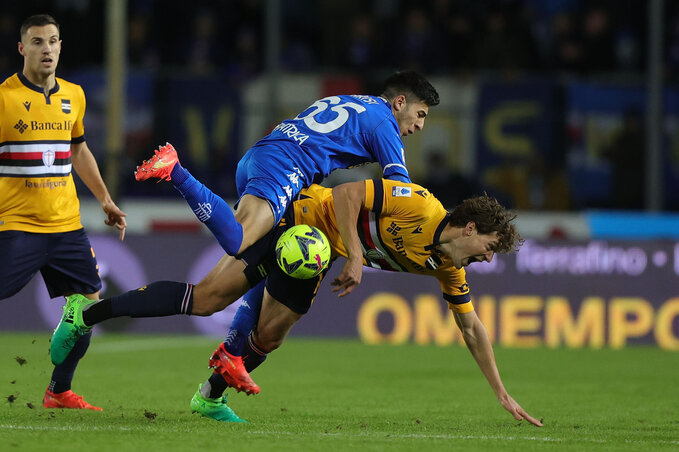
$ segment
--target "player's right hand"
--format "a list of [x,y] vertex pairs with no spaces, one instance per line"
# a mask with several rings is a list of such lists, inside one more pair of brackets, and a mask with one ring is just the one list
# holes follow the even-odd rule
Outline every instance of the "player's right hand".
[[333,287],[332,292],[339,292],[338,297],[344,297],[350,293],[361,283],[363,267],[362,258],[353,260],[349,259],[346,262],[339,276],[333,280],[331,284]]
[[125,217],[128,215],[121,210],[120,210],[116,204],[111,201],[109,201],[102,204],[102,210],[107,214],[107,219],[104,221],[106,225],[114,227],[119,230],[119,238],[122,242],[124,239],[127,223]]

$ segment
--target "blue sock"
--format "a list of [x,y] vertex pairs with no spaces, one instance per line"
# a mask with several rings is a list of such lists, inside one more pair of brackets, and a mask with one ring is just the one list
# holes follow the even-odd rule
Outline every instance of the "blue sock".
[[101,301],[83,311],[83,320],[87,326],[91,326],[106,319],[125,316],[134,317],[158,317],[182,314],[191,315],[193,300],[193,284],[168,281],[161,281],[152,283],[139,289],[130,291]]
[[184,168],[178,164],[172,169],[171,179],[175,187],[185,199],[198,219],[206,225],[218,241],[227,254],[234,256],[239,252],[243,237],[242,225],[236,221],[233,211],[225,201],[197,180]]
[[236,313],[224,342],[226,351],[235,356],[241,356],[244,343],[250,332],[255,326],[259,317],[265,284],[264,279],[245,294],[243,300]]
[[71,384],[75,370],[79,361],[84,355],[89,346],[91,337],[91,332],[80,337],[71,351],[62,364],[55,366],[48,389],[54,393],[61,393],[71,389]]

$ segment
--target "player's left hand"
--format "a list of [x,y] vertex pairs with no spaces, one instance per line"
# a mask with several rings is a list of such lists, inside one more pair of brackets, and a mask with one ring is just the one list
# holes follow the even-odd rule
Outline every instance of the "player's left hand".
[[103,203],[102,208],[107,215],[107,219],[105,220],[105,224],[109,226],[113,226],[120,231],[119,234],[119,238],[122,242],[124,239],[126,228],[126,221],[125,219],[126,215],[123,211],[119,209],[115,203],[111,201],[112,202]]
[[361,259],[347,260],[340,274],[331,284],[333,287],[332,292],[342,291],[338,294],[338,297],[344,297],[353,291],[355,287],[359,285],[361,282],[363,267],[362,257]]
[[499,400],[503,407],[512,414],[513,417],[518,420],[526,420],[535,426],[542,427],[543,425],[541,421],[534,418],[530,415],[507,393],[504,397],[500,397]]

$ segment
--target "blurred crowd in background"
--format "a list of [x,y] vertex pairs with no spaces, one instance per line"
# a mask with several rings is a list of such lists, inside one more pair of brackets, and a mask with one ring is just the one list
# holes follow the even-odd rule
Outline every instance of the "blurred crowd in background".
[[[417,2],[393,0],[284,0],[281,5],[282,20],[281,67],[287,71],[373,71],[387,68],[408,67],[430,75],[439,74],[470,76],[479,71],[532,71],[585,75],[608,73],[637,74],[644,69],[647,31],[647,2],[642,0],[422,0]],[[199,73],[218,71],[235,78],[252,76],[263,70],[264,21],[266,0],[193,1],[129,0],[128,5],[128,56],[131,67],[155,70],[172,68]],[[5,49],[15,46],[19,24],[26,16],[40,10],[49,11],[62,23],[63,35],[70,43],[61,63],[68,68],[103,64],[103,27],[105,2],[97,0],[40,0],[13,3],[11,8],[4,8],[0,21],[0,39]],[[679,3],[666,0],[664,16],[666,76],[671,80],[679,78]],[[0,73],[14,70],[16,58],[5,50],[0,57]]]
[[[381,0],[282,0],[279,68],[286,73],[350,74],[362,80],[365,88],[395,69],[416,69],[431,77],[447,77],[457,81],[486,78],[514,81],[535,77],[557,80],[603,81],[643,86],[647,62],[648,2],[641,0],[425,0],[415,1]],[[235,90],[261,75],[266,68],[265,52],[266,0],[192,1],[128,0],[128,59],[130,70],[163,77],[172,74],[218,77]],[[606,164],[609,187],[604,196],[575,199],[566,186],[570,174],[565,169],[570,140],[578,140],[572,126],[578,122],[556,111],[553,122],[561,124],[555,152],[517,162],[513,162],[512,171],[523,172],[529,192],[518,196],[486,174],[463,174],[450,169],[444,152],[428,152],[425,164],[429,167],[420,183],[444,187],[452,181],[470,192],[488,189],[516,208],[564,210],[586,208],[642,209],[644,205],[644,108],[626,108],[621,114],[620,126],[595,152]],[[41,0],[11,3],[0,15],[0,74],[8,75],[20,69],[21,57],[15,52],[19,26],[26,16],[40,12],[50,13],[61,23],[64,42],[58,75],[104,66],[105,2],[98,0]],[[665,0],[663,15],[662,77],[667,87],[679,84],[679,2]],[[251,143],[239,143],[241,149],[220,165],[209,165],[213,172],[232,173],[239,156]],[[671,137],[667,146],[668,163],[679,175],[679,151]],[[165,133],[157,118],[149,122],[149,142]],[[679,210],[678,196],[667,193],[662,204],[666,210]],[[146,149],[127,153],[131,162],[151,152]],[[218,187],[227,195],[233,195],[227,182]],[[586,179],[599,177],[596,171],[579,175]],[[222,174],[211,174],[216,179],[230,180]],[[134,189],[122,189],[121,194],[134,194]],[[665,176],[672,182],[675,172]]]

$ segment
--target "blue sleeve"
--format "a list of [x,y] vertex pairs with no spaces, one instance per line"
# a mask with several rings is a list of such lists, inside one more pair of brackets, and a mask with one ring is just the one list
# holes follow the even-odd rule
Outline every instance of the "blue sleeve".
[[405,162],[403,143],[398,130],[393,123],[385,119],[375,130],[372,137],[371,147],[374,153],[375,159],[383,169],[383,178],[409,183],[411,182]]

